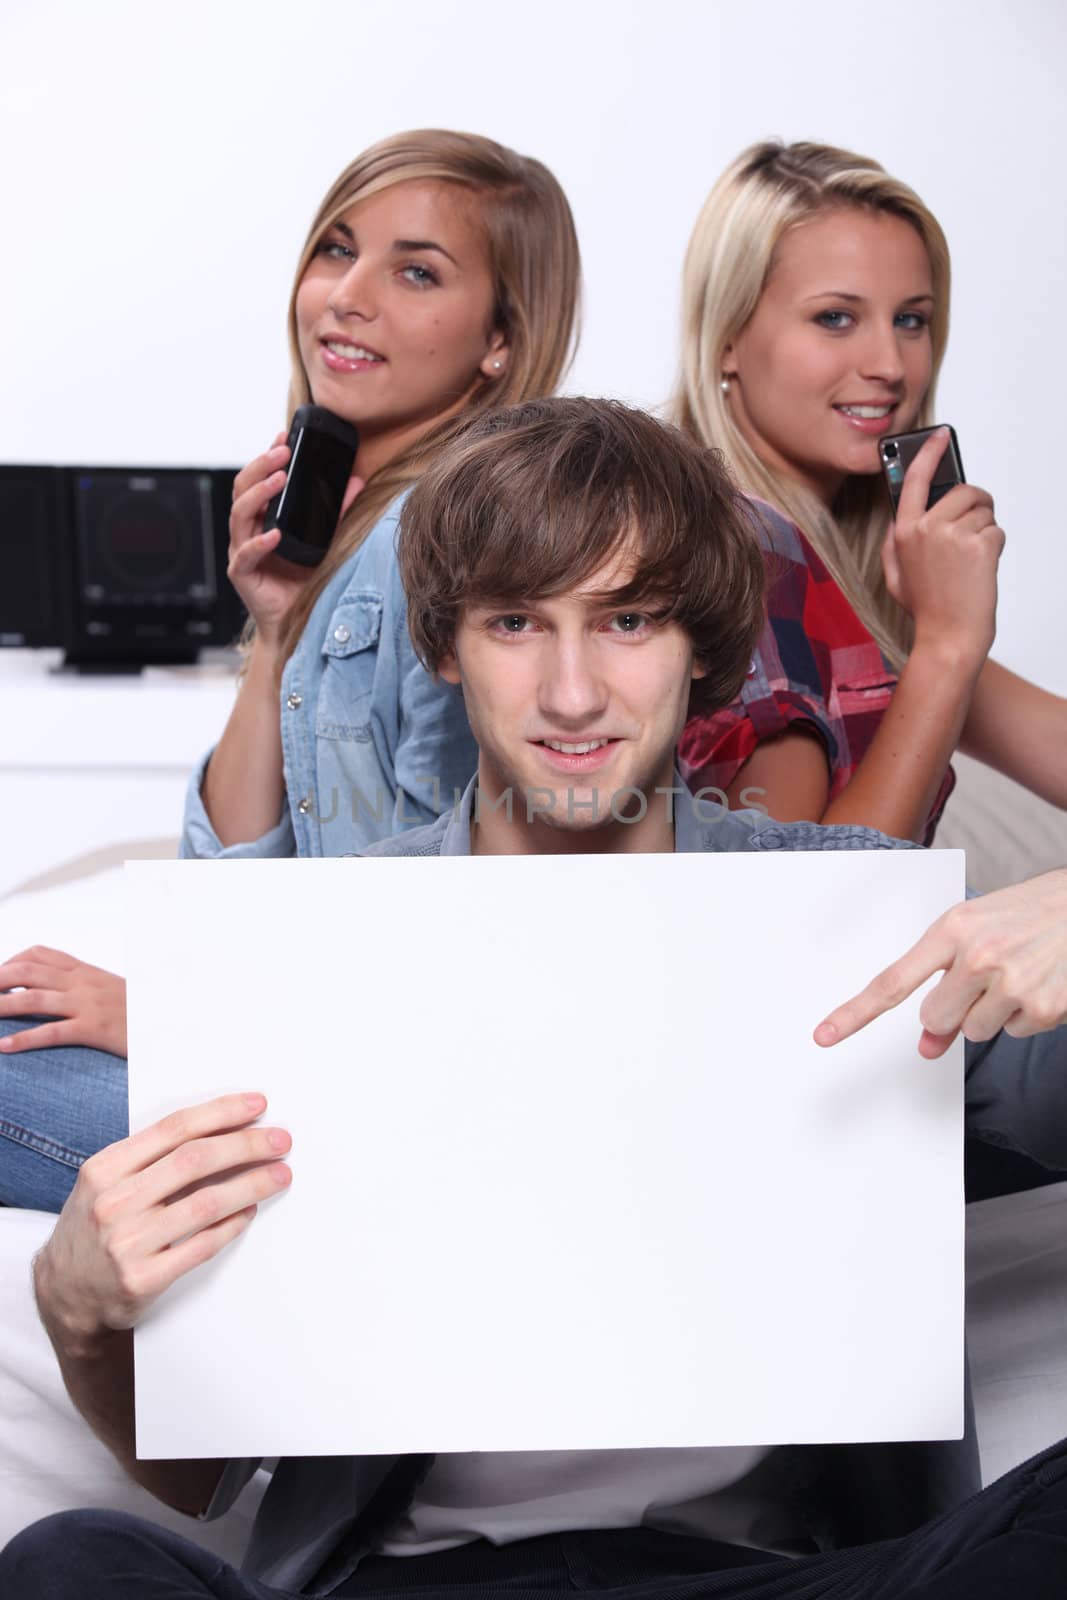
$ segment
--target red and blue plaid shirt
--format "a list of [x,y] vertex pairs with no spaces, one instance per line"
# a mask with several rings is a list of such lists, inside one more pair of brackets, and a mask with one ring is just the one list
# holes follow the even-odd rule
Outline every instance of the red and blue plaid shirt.
[[[814,730],[824,746],[830,771],[829,800],[844,790],[866,753],[897,685],[897,675],[886,665],[877,644],[798,527],[762,501],[753,501],[756,525],[767,566],[767,619],[741,696],[721,710],[693,715],[685,725],[679,747],[679,767],[691,788],[709,787],[726,790],[758,745],[800,723]],[[927,822],[923,842],[929,844],[955,780],[949,767]]]

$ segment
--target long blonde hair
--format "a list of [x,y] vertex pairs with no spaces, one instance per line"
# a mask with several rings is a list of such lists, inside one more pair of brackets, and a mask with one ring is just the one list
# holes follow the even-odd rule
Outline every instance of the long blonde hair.
[[573,353],[577,338],[580,262],[576,231],[568,202],[556,178],[540,163],[481,136],[444,130],[420,130],[394,135],[367,149],[348,166],[326,194],[312,222],[296,270],[288,317],[291,372],[287,415],[311,400],[310,383],[299,352],[295,306],[298,285],[324,234],[353,204],[406,180],[435,180],[460,185],[479,200],[495,294],[493,326],[507,333],[510,357],[500,379],[481,379],[461,413],[437,425],[372,475],[342,521],[327,555],[288,613],[283,629],[282,658],[290,656],[321,593],[399,493],[412,482],[474,413],[551,394],[557,387]]
[[676,421],[707,446],[721,450],[744,489],[772,503],[796,522],[811,541],[890,661],[899,668],[912,645],[911,619],[887,592],[879,556],[891,512],[880,476],[849,476],[829,509],[813,493],[762,461],[739,431],[720,383],[724,352],[754,314],[785,231],[821,213],[850,206],[889,213],[910,222],[923,240],[930,263],[934,301],[930,324],[932,355],[931,380],[913,428],[930,425],[936,383],[947,340],[949,319],[950,259],[942,228],[916,194],[869,158],[828,145],[766,141],[747,148],[717,181],[700,211],[686,254],[683,281],[683,369],[675,404]]

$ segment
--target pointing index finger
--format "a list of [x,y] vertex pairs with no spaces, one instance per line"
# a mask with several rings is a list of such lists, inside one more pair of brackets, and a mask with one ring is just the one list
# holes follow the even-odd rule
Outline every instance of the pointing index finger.
[[944,937],[939,924],[935,924],[904,955],[877,974],[864,989],[830,1013],[816,1028],[813,1036],[816,1043],[825,1047],[841,1042],[908,998],[916,989],[936,972],[947,967],[952,959],[952,946]]

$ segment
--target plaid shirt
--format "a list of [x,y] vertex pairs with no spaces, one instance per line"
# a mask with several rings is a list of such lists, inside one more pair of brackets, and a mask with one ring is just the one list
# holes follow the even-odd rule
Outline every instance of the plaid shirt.
[[[759,744],[782,734],[796,723],[815,730],[825,749],[830,771],[830,800],[846,787],[870,746],[898,680],[886,664],[877,645],[818,556],[796,525],[762,501],[754,501],[756,527],[768,569],[767,618],[745,685],[736,701],[721,710],[691,716],[684,729],[679,747],[679,766],[691,789],[706,786],[726,790]],[[929,845],[955,780],[949,767],[927,821],[923,842]]]

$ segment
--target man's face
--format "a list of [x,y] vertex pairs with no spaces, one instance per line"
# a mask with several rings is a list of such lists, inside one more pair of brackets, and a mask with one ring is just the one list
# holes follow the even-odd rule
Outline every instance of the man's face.
[[[691,681],[703,671],[694,662],[691,640],[677,623],[659,623],[638,608],[623,612],[604,599],[632,576],[632,559],[623,551],[574,591],[547,598],[465,607],[457,630],[454,655],[440,665],[441,676],[462,684],[468,717],[480,747],[479,813],[511,791],[512,832],[546,834],[540,846],[550,851],[568,848],[556,830],[584,836],[582,848],[598,848],[589,832],[605,825],[613,848],[653,848],[634,789],[646,797],[649,817],[668,817],[667,801],[653,791],[672,784],[675,746],[686,717]],[[507,840],[494,837],[494,848],[507,848]]]

